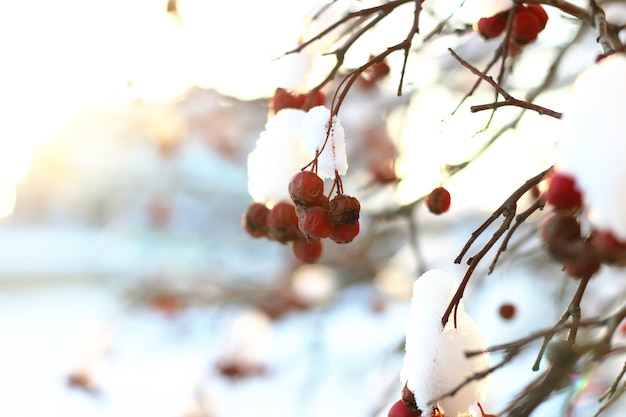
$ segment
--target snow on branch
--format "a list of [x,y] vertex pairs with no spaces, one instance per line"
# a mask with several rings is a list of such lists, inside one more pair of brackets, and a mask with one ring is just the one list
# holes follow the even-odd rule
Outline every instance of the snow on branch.
[[[468,358],[465,351],[476,350],[486,352],[487,341],[483,333],[465,312],[463,304],[459,304],[457,314],[457,327],[443,327],[438,319],[455,293],[457,283],[448,275],[440,270],[429,270],[414,282],[409,323],[406,332],[406,341],[404,363],[400,376],[402,381],[414,396],[417,409],[430,411],[433,406],[446,416],[467,416],[479,401],[483,401],[488,378],[467,379],[489,368],[489,353]],[[449,395],[450,391],[464,382],[466,383],[453,395]]]

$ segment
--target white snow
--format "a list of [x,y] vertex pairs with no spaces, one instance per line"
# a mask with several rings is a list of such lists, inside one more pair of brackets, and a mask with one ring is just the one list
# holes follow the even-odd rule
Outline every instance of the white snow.
[[303,146],[314,155],[318,152],[321,152],[318,157],[318,175],[323,178],[335,178],[335,170],[341,175],[345,175],[348,168],[345,140],[345,133],[338,116],[331,117],[329,109],[324,106],[317,106],[308,111],[303,121]]
[[291,177],[312,161],[319,151],[317,170],[318,175],[323,178],[335,178],[335,170],[340,175],[345,175],[348,167],[347,161],[344,130],[337,116],[333,117],[330,132],[327,125],[331,119],[329,110],[323,106],[317,106],[307,112],[295,109],[284,109],[269,118],[256,143],[256,147],[248,156],[248,191],[254,201],[272,205],[281,200],[289,199],[288,186]]
[[248,156],[248,190],[254,201],[272,204],[284,199],[289,199],[288,186],[290,178],[312,159],[309,153],[301,145],[302,122],[306,113],[302,110],[290,109],[284,109],[268,119],[265,129],[260,135],[255,148]]
[[429,270],[414,282],[409,323],[406,333],[406,341],[404,363],[400,376],[401,380],[414,393],[417,406],[422,410],[430,410],[430,403],[439,399],[438,408],[448,417],[472,415],[470,409],[483,400],[487,382],[486,378],[469,383],[453,397],[440,398],[473,374],[489,368],[489,354],[466,358],[465,351],[486,349],[487,343],[483,333],[466,314],[463,303],[458,306],[457,315],[457,328],[450,322],[443,330],[441,326],[441,318],[456,290],[457,284],[450,276],[440,270]]
[[598,228],[611,230],[619,239],[626,240],[626,212],[623,208],[626,204],[626,165],[623,160],[626,153],[626,142],[623,137],[626,130],[626,118],[623,113],[626,106],[626,57],[622,54],[614,54],[584,71],[578,78],[573,87],[563,119],[564,134],[558,145],[556,166],[560,170],[573,176],[584,195],[585,203],[589,210],[591,223]]

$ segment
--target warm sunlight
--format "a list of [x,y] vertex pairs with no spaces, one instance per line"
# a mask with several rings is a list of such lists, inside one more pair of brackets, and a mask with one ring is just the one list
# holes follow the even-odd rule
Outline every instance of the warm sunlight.
[[[178,2],[178,13],[167,13],[167,0],[139,0],[131,2],[120,0],[85,2],[79,0],[41,1],[31,2],[13,2],[4,5],[0,23],[0,36],[7,41],[0,46],[0,56],[5,64],[0,75],[0,109],[5,116],[0,126],[0,178],[3,190],[14,190],[0,193],[1,217],[12,213],[15,196],[15,184],[27,174],[33,149],[40,143],[53,139],[77,117],[87,111],[140,100],[146,102],[161,102],[177,98],[193,86],[217,89],[227,95],[251,98],[272,94],[281,67],[271,60],[293,46],[292,41],[300,26],[300,21],[280,21],[280,13],[268,15],[263,11],[264,5],[246,4],[246,13],[241,13],[240,4],[222,2],[217,11],[215,4],[198,0],[182,0]],[[312,7],[313,1],[295,5],[288,1],[274,2],[289,15],[301,14]]]

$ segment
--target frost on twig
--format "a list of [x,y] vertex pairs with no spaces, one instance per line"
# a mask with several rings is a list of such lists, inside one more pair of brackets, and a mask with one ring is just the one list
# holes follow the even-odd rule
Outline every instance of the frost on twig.
[[346,150],[344,129],[341,124],[337,115],[331,117],[330,110],[323,106],[318,106],[311,109],[304,118],[303,123],[303,131],[302,142],[305,149],[316,156],[317,174],[323,178],[335,178],[336,172],[340,175],[345,175],[348,168]]

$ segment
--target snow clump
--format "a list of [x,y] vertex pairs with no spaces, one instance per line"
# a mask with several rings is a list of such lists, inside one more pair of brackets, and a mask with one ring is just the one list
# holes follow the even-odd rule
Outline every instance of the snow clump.
[[591,223],[597,228],[612,231],[618,239],[626,241],[626,164],[623,160],[626,155],[626,141],[624,135],[626,131],[626,118],[624,114],[626,107],[626,55],[616,53],[602,60],[586,70],[576,79],[567,106],[563,114],[564,134],[558,143],[556,169],[573,177],[582,193],[589,213]]
[[406,340],[404,362],[400,376],[401,380],[414,395],[418,409],[430,411],[434,403],[446,417],[471,416],[477,402],[484,401],[487,382],[486,377],[467,384],[453,396],[444,396],[476,372],[483,372],[489,368],[489,353],[466,358],[465,351],[485,350],[487,346],[486,338],[482,332],[466,313],[462,301],[458,307],[456,317],[456,329],[452,321],[442,330],[441,318],[454,295],[458,284],[447,274],[439,270],[429,270],[414,282],[409,323],[406,332]]

